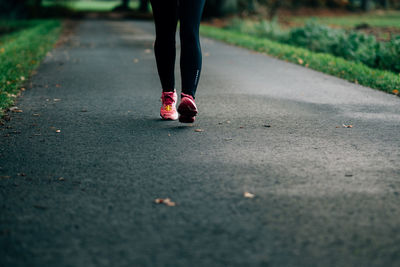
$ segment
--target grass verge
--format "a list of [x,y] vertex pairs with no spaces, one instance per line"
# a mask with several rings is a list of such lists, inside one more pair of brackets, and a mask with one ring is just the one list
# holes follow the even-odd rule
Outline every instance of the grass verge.
[[[121,4],[121,0],[98,1],[92,0],[69,1],[67,0],[55,1],[43,0],[43,6],[50,7],[60,5],[68,8],[75,11],[92,12],[105,12],[110,11],[114,8]],[[137,9],[139,5],[138,1],[131,0],[129,3],[129,8],[133,9]]]
[[243,47],[270,55],[280,59],[308,67],[312,69],[336,76],[358,84],[398,95],[400,90],[400,75],[392,72],[374,69],[367,66],[361,63],[352,62],[329,54],[312,52],[306,49],[276,42],[267,39],[236,32],[231,30],[223,29],[205,25],[202,25],[200,29],[201,34],[205,36]]
[[[393,27],[400,28],[400,11],[392,11],[388,12],[384,12],[383,14],[372,14],[350,15],[346,16],[324,17],[313,17],[319,23],[330,25],[334,25],[343,27],[347,28],[356,26],[360,24],[364,24],[365,23],[371,26],[380,27]],[[303,23],[307,22],[310,18],[309,16],[300,16],[294,17],[289,20],[296,23]]]
[[0,38],[0,113],[3,113],[4,109],[13,104],[14,100],[18,94],[21,87],[31,74],[34,69],[38,66],[46,54],[53,46],[58,39],[61,28],[61,24],[59,20],[34,20],[27,22],[28,21],[13,22],[25,25],[22,29],[2,36]]

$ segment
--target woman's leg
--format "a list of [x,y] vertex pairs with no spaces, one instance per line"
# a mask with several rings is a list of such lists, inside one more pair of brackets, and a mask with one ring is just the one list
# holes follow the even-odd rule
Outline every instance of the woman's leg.
[[[202,64],[202,57],[199,36],[199,30],[200,22],[205,2],[205,0],[179,0],[178,7],[179,12],[180,28],[181,50],[181,57],[180,62],[182,85],[182,92],[194,97],[196,92],[197,86],[199,81]],[[166,0],[160,0],[163,1],[170,2]]]
[[150,0],[152,7],[155,24],[156,34],[156,38],[154,48],[158,72],[164,93],[174,91],[175,85],[175,79],[174,74],[176,53],[175,40],[176,30],[178,17],[177,0]]

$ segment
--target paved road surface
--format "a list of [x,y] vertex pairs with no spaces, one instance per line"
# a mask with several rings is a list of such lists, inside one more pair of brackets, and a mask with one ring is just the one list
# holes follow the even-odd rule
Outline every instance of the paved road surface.
[[[65,44],[52,51],[32,79],[32,85],[19,100],[18,105],[24,112],[11,114],[11,121],[1,128],[0,189],[0,266],[308,266],[400,266],[400,98],[360,86],[295,65],[208,39],[203,39],[204,67],[197,98],[200,114],[195,125],[183,125],[178,122],[163,122],[158,118],[160,90],[152,48],[154,36],[152,23],[147,22],[86,20],[81,22]],[[153,199],[169,197],[178,205],[174,207],[153,204]],[[243,198],[244,191],[256,194],[254,199]],[[351,124],[354,128],[341,128],[342,124]]]

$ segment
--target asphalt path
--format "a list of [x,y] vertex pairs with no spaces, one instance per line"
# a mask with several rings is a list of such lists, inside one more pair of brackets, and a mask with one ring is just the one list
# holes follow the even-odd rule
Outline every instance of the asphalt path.
[[[173,121],[166,122],[159,119],[161,91],[153,53],[154,30],[151,22],[126,21],[82,20],[65,42],[49,53],[38,71],[27,84],[27,89],[16,103],[21,112],[10,112],[10,120],[1,127],[0,168],[0,266],[308,266],[400,266],[400,98],[361,86],[296,65],[209,39],[202,39],[203,70],[196,100],[200,111],[196,123],[188,125]],[[170,198],[176,205],[155,204],[156,198]],[[245,191],[254,194],[254,198],[244,198]],[[181,89],[177,65],[177,90]]]

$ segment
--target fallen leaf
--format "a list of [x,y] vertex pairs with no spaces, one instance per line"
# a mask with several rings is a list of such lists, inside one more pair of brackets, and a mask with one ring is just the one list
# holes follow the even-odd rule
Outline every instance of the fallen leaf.
[[228,121],[225,122],[229,124],[232,122],[228,120]]
[[62,131],[58,129],[57,131],[56,129],[56,133],[60,133]]
[[27,89],[25,88],[21,88],[21,91],[25,91]]
[[351,125],[347,125],[343,124],[342,126],[345,128],[353,128],[353,126]]
[[4,47],[0,49],[0,53],[4,53],[5,52],[5,48]]
[[170,200],[172,199],[168,198],[164,198],[166,199],[158,198],[156,200],[155,198],[155,203],[158,204],[164,204],[168,206],[176,206],[176,203]]
[[26,77],[22,76],[19,78],[23,81],[26,79],[24,78]]
[[391,91],[393,92],[392,93],[396,95],[400,94],[399,93],[399,90],[395,89]]
[[254,198],[255,196],[255,195],[249,192],[244,192],[244,197],[247,198]]
[[175,206],[176,205],[175,202],[171,201],[168,197],[167,199],[164,199],[164,204],[166,204],[168,206]]
[[17,107],[15,106],[8,109],[11,110],[9,111],[16,113],[22,113],[23,111]]
[[195,129],[195,132],[204,132],[204,130],[202,129]]
[[65,181],[65,178],[63,177],[59,177],[58,180],[61,181]]
[[304,62],[301,58],[298,58],[298,63],[302,65]]
[[37,113],[35,113],[31,115],[35,116],[39,116],[41,115]]
[[58,102],[62,100],[60,99],[54,98],[56,99],[53,99],[54,102]]

